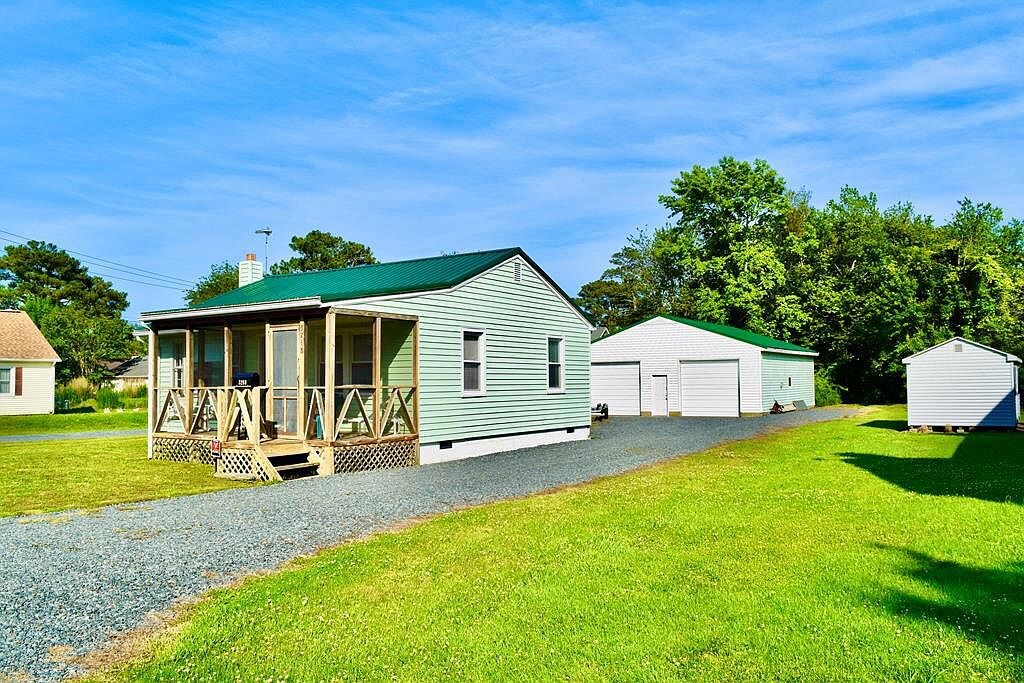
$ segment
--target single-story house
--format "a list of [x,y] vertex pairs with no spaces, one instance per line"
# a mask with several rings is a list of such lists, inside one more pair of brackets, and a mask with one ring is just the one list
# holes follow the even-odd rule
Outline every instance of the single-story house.
[[734,417],[743,414],[761,414],[769,412],[776,402],[785,405],[801,402],[807,407],[814,406],[814,359],[818,354],[807,348],[730,326],[708,323],[667,315],[658,315],[597,340],[591,344],[591,385],[593,403],[607,403],[611,415],[655,415]]
[[560,287],[520,248],[512,248],[296,274],[265,276],[252,254],[240,266],[240,287],[189,308],[146,313],[141,317],[149,326],[150,457],[215,462],[218,475],[266,479],[443,461],[543,444],[588,438],[590,421],[589,348],[592,325]]
[[0,310],[0,415],[50,414],[54,412],[55,376],[55,366],[60,359],[50,344],[25,312],[18,310]]
[[907,377],[908,424],[912,426],[997,427],[1016,427],[1020,413],[1019,374],[1021,359],[1016,356],[961,337],[955,337],[903,359]]
[[[124,361],[114,361],[107,365],[112,376],[108,383],[111,388],[117,391],[123,391],[127,389],[135,389],[146,385],[148,377],[148,360],[146,356],[137,356]],[[147,328],[146,335],[150,333]]]

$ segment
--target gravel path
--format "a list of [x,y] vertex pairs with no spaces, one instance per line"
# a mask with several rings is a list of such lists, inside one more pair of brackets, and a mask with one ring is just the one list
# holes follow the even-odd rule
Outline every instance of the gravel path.
[[0,436],[0,443],[11,442],[23,442],[84,439],[147,436],[146,429],[137,430],[111,430],[76,432],[31,434]]
[[819,409],[778,416],[735,419],[691,418],[681,419],[615,418],[595,431],[591,440],[535,448],[436,465],[307,479],[287,483],[104,508],[96,511],[0,519],[0,647],[0,676],[21,672],[46,680],[57,680],[76,672],[48,656],[51,646],[69,646],[80,654],[101,645],[112,632],[135,627],[149,611],[166,609],[176,599],[194,595],[253,570],[270,569],[295,556],[412,518],[443,512],[456,507],[519,496],[628,470],[678,454],[696,452],[724,441],[754,436],[776,428],[827,420],[855,412],[847,409]]

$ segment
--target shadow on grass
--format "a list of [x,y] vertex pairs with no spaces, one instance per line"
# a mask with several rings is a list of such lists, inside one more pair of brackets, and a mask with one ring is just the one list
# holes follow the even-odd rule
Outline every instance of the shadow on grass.
[[922,552],[879,545],[880,549],[900,554],[906,562],[903,574],[921,585],[928,597],[900,590],[893,590],[880,596],[881,607],[901,617],[944,623],[961,631],[970,638],[1016,657],[1015,671],[1019,676],[1024,670],[1024,619],[1024,562],[1009,563],[995,568],[973,566],[936,558]]
[[906,457],[854,452],[841,453],[840,457],[846,462],[908,491],[928,495],[969,497],[989,501],[1024,505],[1024,436],[1016,433],[974,433],[959,437],[940,437],[945,438],[960,438],[961,442],[951,457]]
[[95,408],[90,406],[83,406],[81,407],[63,409],[59,409],[54,412],[57,414],[85,414],[98,412]]
[[869,427],[894,431],[906,431],[908,427],[906,421],[894,420],[874,420],[863,423],[861,426]]

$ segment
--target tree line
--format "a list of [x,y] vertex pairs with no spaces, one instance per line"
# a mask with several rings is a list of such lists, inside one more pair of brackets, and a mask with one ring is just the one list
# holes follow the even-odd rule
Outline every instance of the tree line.
[[902,358],[957,334],[1022,356],[1024,349],[1024,222],[1006,219],[1000,209],[988,203],[962,199],[949,219],[941,223],[916,211],[908,201],[881,208],[875,195],[846,186],[820,209],[811,204],[809,193],[789,187],[783,177],[764,160],[745,162],[727,156],[711,167],[695,166],[671,181],[669,192],[658,198],[668,215],[666,224],[653,230],[640,228],[628,236],[601,277],[582,286],[576,302],[598,323],[613,331],[653,315],[665,313],[740,327],[818,350],[819,375],[840,388],[846,401],[866,402],[899,401],[906,395]]

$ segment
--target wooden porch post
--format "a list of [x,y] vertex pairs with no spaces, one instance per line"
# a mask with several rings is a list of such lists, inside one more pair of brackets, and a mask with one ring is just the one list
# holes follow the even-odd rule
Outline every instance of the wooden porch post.
[[334,459],[333,450],[330,446],[333,442],[336,431],[335,406],[335,391],[336,313],[332,310],[327,311],[325,325],[325,369],[324,406],[322,418],[322,427],[325,441],[329,444],[325,449],[318,471],[320,475],[334,474]]
[[381,372],[382,317],[375,315],[373,325],[373,339],[372,343],[373,361],[372,367],[373,375],[374,395],[372,420],[374,437],[379,439],[381,435],[381,414],[383,397],[382,393]]
[[184,402],[185,417],[184,418],[183,430],[185,434],[190,434],[193,417],[192,394],[192,388],[194,384],[194,367],[193,332],[191,326],[186,325],[185,330],[185,356],[183,372],[183,382],[185,391]]
[[159,375],[159,348],[157,331],[151,329],[149,337],[148,352],[148,426],[148,442],[147,447],[149,460],[153,458],[153,435],[156,429],[157,413],[159,406],[159,389],[158,385]]
[[267,387],[266,391],[264,409],[264,414],[268,420],[273,420],[274,414],[273,407],[273,337],[269,320],[265,325],[265,355],[263,384]]
[[223,329],[224,341],[223,343],[224,351],[223,386],[230,387],[233,381],[233,337],[231,325],[225,325]]
[[296,337],[297,362],[296,419],[297,430],[301,435],[303,442],[308,438],[306,431],[306,412],[305,395],[306,373],[305,351],[306,339],[306,323],[304,317],[300,317],[297,328]]
[[413,416],[414,422],[413,426],[414,432],[418,435],[420,430],[419,423],[420,418],[419,401],[420,390],[419,385],[419,329],[420,323],[418,319],[413,323],[412,338],[412,384],[414,388],[413,399]]

